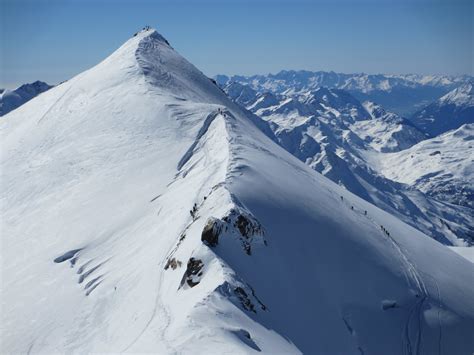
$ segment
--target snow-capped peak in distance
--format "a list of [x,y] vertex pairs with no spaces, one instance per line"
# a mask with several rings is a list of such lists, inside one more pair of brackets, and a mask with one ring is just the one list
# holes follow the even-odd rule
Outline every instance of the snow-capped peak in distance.
[[216,85],[163,41],[147,31],[138,33],[100,64],[40,95],[0,120],[3,199],[2,208],[2,276],[1,351],[7,353],[97,352],[218,353],[383,353],[468,353],[474,346],[474,284],[470,282],[474,265],[441,244],[320,175],[273,142],[255,124],[257,118],[232,103]]
[[457,106],[474,106],[474,92],[473,83],[471,82],[462,85],[440,98],[439,101],[445,104],[453,104]]
[[40,81],[35,81],[35,82],[22,85],[16,89],[12,90],[4,89],[0,90],[0,116],[2,116],[22,105],[26,102],[30,100],[43,92],[49,90],[52,86],[44,82]]
[[420,111],[414,114],[412,121],[423,130],[432,137],[460,127],[465,124],[470,124],[474,123],[474,97],[473,82],[468,82],[451,91]]

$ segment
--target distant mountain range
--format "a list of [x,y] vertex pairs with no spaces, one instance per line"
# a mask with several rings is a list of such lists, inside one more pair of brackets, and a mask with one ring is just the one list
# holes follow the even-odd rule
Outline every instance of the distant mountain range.
[[373,101],[398,114],[408,117],[456,87],[473,79],[471,76],[423,75],[411,74],[407,75],[359,74],[349,74],[320,71],[315,72],[302,70],[283,70],[276,74],[244,76],[239,75],[229,76],[218,74],[215,78],[221,86],[229,82],[236,82],[244,84],[259,92],[270,92],[288,95],[312,90],[321,87],[344,89],[361,101]]

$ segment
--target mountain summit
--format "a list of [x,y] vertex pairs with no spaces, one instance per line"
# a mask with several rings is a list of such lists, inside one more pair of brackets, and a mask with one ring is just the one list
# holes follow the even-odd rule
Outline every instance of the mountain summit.
[[277,145],[256,126],[263,124],[254,116],[238,107],[209,79],[176,52],[156,30],[143,30],[134,36],[103,62],[37,97],[0,120],[3,197],[2,210],[2,280],[1,351],[7,353],[97,352],[210,353],[284,353],[405,354],[470,353],[474,347],[474,301],[473,264],[434,240],[323,177]]
[[413,122],[431,136],[433,137],[451,130],[457,129],[465,124],[474,124],[474,82],[466,83],[451,91],[423,109],[415,114],[412,119]]

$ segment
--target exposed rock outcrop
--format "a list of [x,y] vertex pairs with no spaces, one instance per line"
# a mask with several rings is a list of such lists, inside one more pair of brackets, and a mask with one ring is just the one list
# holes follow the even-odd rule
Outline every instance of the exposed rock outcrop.
[[216,218],[209,218],[202,232],[201,239],[206,244],[211,247],[214,247],[218,245],[219,236],[221,233],[224,227],[224,223],[220,220]]
[[255,313],[260,310],[267,311],[267,307],[259,300],[255,294],[255,292],[251,286],[238,281],[236,283],[232,284],[228,282],[224,282],[217,290],[226,297],[227,297],[235,304],[247,311]]
[[218,245],[220,236],[225,233],[231,236],[236,235],[240,241],[243,248],[247,255],[251,255],[252,251],[252,245],[256,243],[267,244],[264,238],[264,230],[260,223],[251,215],[239,209],[232,209],[228,214],[221,219],[213,218],[209,218],[204,228],[200,239],[209,246],[214,247]]
[[190,287],[193,287],[199,284],[202,274],[202,269],[204,266],[204,262],[203,264],[202,260],[191,257],[188,262],[187,264],[187,268],[184,274],[180,284],[180,288],[186,284]]

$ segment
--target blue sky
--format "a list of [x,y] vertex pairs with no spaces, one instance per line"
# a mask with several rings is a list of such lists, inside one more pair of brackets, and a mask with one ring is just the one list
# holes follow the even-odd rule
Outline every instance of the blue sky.
[[448,74],[473,74],[474,36],[473,32],[474,1],[470,0],[272,0],[170,0],[0,0],[1,71],[0,86],[12,88],[22,83],[38,80],[56,83],[69,78],[99,62],[146,24],[158,29],[177,50],[206,74],[249,74],[275,72],[284,69],[331,70],[342,72]]

